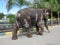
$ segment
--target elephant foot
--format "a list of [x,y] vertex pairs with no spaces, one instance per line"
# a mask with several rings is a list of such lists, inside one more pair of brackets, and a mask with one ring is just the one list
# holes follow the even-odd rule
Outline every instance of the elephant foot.
[[39,32],[39,36],[40,34],[42,37],[43,33],[44,32]]
[[48,32],[49,33],[50,33],[49,29]]
[[28,34],[27,36],[28,38],[32,38],[32,34]]
[[17,35],[15,36],[13,36],[12,39],[13,40],[19,39],[17,37]]
[[36,35],[39,35],[39,32],[36,32]]
[[41,32],[36,32],[36,35],[43,35],[43,33]]
[[44,34],[40,33],[38,34],[42,36]]

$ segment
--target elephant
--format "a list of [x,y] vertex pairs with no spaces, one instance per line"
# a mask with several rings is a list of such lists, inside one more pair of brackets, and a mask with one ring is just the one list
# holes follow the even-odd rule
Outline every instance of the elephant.
[[[48,18],[44,18],[48,16],[45,16],[45,10],[47,9],[41,9],[33,8],[29,7],[31,8],[26,8],[18,11],[16,15],[15,16],[14,28],[13,37],[12,35],[12,40],[18,39],[17,38],[17,32],[19,28],[23,28],[26,29],[27,33],[27,37],[31,38],[32,36],[31,31],[30,33],[30,28],[34,26],[36,27],[36,34],[39,35],[43,35],[44,29],[44,20],[48,20],[46,19]],[[47,27],[46,23],[45,24],[47,29],[48,29],[48,25]],[[40,31],[40,29],[41,29],[41,30]],[[45,21],[45,22],[46,22],[46,21]]]

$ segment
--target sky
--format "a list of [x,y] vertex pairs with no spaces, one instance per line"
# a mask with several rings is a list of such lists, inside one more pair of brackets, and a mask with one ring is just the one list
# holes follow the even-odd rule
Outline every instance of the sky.
[[[9,10],[9,12],[7,12],[5,0],[0,0],[0,13],[9,14],[9,13],[16,14],[18,10],[21,10],[19,9],[21,8],[17,7],[16,6]],[[23,6],[22,8],[27,8],[27,6]],[[31,2],[33,1],[31,0],[30,0]]]

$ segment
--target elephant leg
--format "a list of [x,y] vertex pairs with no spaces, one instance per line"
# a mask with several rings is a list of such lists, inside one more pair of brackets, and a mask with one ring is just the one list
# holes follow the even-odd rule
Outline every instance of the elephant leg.
[[16,40],[17,38],[17,32],[18,28],[16,27],[15,26],[13,33],[12,40]]
[[39,35],[43,35],[44,29],[44,21],[39,21],[37,25],[38,25],[39,29]]
[[50,30],[48,29],[48,25],[45,25],[46,28],[49,34]]
[[14,28],[13,35],[12,36],[12,40],[16,40],[17,39],[17,35],[18,27],[15,23]]
[[50,32],[50,30],[48,28],[48,21],[46,20],[44,20],[45,24],[45,26],[48,32]]
[[30,38],[32,37],[32,34],[29,28],[26,29],[27,33],[27,37]]
[[44,29],[44,27],[40,27],[39,35],[43,35]]
[[39,35],[39,28],[36,24],[36,35]]

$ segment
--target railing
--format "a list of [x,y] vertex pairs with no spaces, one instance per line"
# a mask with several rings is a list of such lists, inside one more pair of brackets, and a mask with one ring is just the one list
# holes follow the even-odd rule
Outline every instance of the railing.
[[0,32],[8,31],[12,31],[13,29],[13,24],[6,22],[0,22]]
[[[59,22],[55,19],[51,20],[54,21],[52,23],[52,25],[55,25],[60,24],[60,19]],[[49,18],[48,23],[48,25],[51,25],[51,21]]]
[[[0,32],[5,32],[6,30],[6,32],[14,30],[13,29],[13,24],[6,22],[0,22]],[[53,25],[54,25],[58,24],[57,20],[53,20]],[[51,24],[49,19],[48,24],[50,25]],[[60,25],[60,20],[59,23]]]

